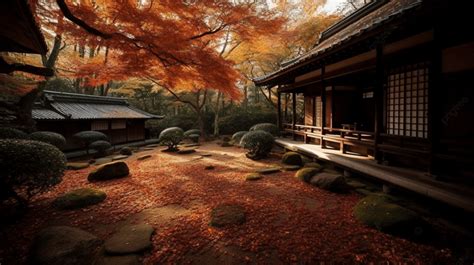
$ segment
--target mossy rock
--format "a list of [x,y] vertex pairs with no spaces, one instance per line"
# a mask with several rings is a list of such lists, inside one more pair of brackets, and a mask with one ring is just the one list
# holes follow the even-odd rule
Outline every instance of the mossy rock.
[[301,166],[303,165],[303,161],[301,155],[295,152],[286,152],[282,157],[282,163],[289,165],[294,165]]
[[215,166],[211,165],[207,165],[209,166],[205,166],[205,170],[214,170],[215,168]]
[[415,212],[411,210],[394,203],[393,199],[387,196],[380,194],[372,194],[360,200],[354,208],[354,216],[363,223],[368,226],[383,232],[405,237],[414,238],[419,238],[426,235],[429,228],[428,224]]
[[324,168],[321,164],[314,162],[309,162],[304,164],[304,168],[316,168],[322,170]]
[[230,225],[239,225],[243,224],[246,220],[245,210],[242,206],[238,205],[230,204],[221,204],[213,208],[211,212],[211,216],[210,225],[216,227],[222,227]]
[[91,205],[97,204],[105,200],[107,196],[105,192],[98,190],[90,188],[80,188],[82,189],[77,189],[67,193],[57,198],[53,203],[54,206],[60,209],[75,209],[85,207]]
[[257,173],[250,173],[245,176],[245,180],[249,181],[253,181],[258,180],[263,178],[263,176]]
[[97,181],[115,179],[125,177],[129,175],[129,169],[126,163],[122,161],[117,161],[119,162],[114,162],[102,165],[91,172],[89,173],[88,178],[89,181]]
[[86,168],[90,166],[90,164],[89,163],[73,162],[68,162],[67,165],[67,169],[72,170],[78,170]]
[[130,156],[133,153],[131,148],[129,147],[124,147],[120,149],[119,153],[122,155]]
[[310,183],[311,184],[320,188],[326,190],[333,192],[342,193],[349,191],[350,187],[348,186],[344,177],[340,174],[336,174],[324,172],[321,172],[311,178]]
[[309,183],[312,177],[318,173],[319,171],[320,173],[320,169],[312,167],[306,167],[308,168],[303,168],[299,170],[295,173],[295,177],[307,183]]
[[267,168],[258,170],[255,172],[262,174],[271,174],[275,173],[280,172],[281,168],[279,167],[273,167],[271,168]]

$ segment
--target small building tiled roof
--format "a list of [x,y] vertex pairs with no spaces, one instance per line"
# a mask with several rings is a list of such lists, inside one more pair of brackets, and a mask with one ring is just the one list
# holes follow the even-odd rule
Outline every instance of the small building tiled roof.
[[390,0],[386,1],[380,0],[376,0],[372,3],[383,2],[387,2],[355,21],[343,27],[335,28],[339,22],[322,33],[320,41],[314,48],[307,53],[289,61],[286,63],[278,70],[263,76],[258,77],[252,80],[258,85],[261,85],[273,78],[299,67],[299,66],[308,61],[316,59],[337,47],[343,45],[352,39],[381,26],[395,18],[405,14],[421,4],[421,0]]
[[60,92],[50,91],[44,91],[41,104],[36,104],[32,111],[32,118],[39,120],[63,120],[67,119],[74,120],[111,119],[158,119],[163,118],[162,116],[151,114],[135,108],[129,105],[126,99],[114,97],[109,97]]

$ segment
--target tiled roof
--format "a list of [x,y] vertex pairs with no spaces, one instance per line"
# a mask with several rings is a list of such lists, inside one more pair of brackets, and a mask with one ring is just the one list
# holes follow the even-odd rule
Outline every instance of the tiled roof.
[[342,45],[355,37],[359,36],[384,24],[394,18],[403,15],[408,11],[420,5],[421,0],[390,0],[390,1],[351,24],[350,24],[331,35],[322,41],[307,53],[290,61],[290,63],[286,64],[276,71],[266,75],[252,79],[257,85],[273,78],[288,70],[290,70],[307,61],[322,55],[331,50]]
[[43,106],[34,108],[32,113],[34,119],[47,120],[51,120],[70,119],[74,120],[95,119],[141,119],[162,118],[162,116],[151,114],[137,109],[130,106],[124,98],[107,97],[69,93],[64,93],[52,91],[44,91],[43,102]]

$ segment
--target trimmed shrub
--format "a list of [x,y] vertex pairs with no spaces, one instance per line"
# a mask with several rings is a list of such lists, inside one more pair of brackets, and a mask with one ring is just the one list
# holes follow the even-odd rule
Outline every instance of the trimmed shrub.
[[303,161],[301,157],[298,153],[294,152],[286,152],[282,157],[282,163],[289,165],[294,165],[301,166],[303,165]]
[[24,132],[15,128],[3,127],[4,128],[0,128],[0,139],[28,139],[28,135]]
[[66,166],[66,157],[59,149],[52,145],[38,141],[26,140],[0,140],[0,168],[2,168],[2,173],[0,176],[0,200],[16,199],[21,205],[26,205],[31,197],[46,190],[46,189],[61,182]]
[[188,137],[194,134],[201,136],[201,131],[198,129],[191,129],[184,132],[184,137]]
[[280,131],[278,127],[274,124],[270,123],[261,123],[259,124],[255,124],[255,125],[251,127],[249,131],[255,131],[260,130],[265,131],[273,135],[274,136],[278,136],[280,135]]
[[73,135],[73,139],[74,139],[83,145],[86,148],[87,154],[92,143],[100,140],[104,141],[108,141],[108,136],[103,133],[96,131],[83,131]]
[[132,151],[130,147],[124,147],[122,148],[121,148],[119,153],[122,155],[126,155],[128,156],[132,155]]
[[160,143],[165,145],[168,146],[168,151],[176,151],[177,149],[177,145],[182,141],[184,137],[184,133],[182,129],[178,127],[172,127],[166,129],[161,132],[158,139]]
[[188,137],[192,142],[197,143],[199,142],[199,139],[200,135],[196,134],[192,134],[188,136]]
[[233,143],[235,143],[239,144],[242,137],[247,133],[249,132],[247,131],[240,131],[235,133],[232,135],[231,142]]
[[89,148],[96,150],[98,152],[97,155],[99,157],[105,156],[106,155],[106,151],[112,147],[110,143],[107,141],[101,140],[99,140],[94,142],[89,145]]
[[48,143],[55,146],[59,149],[63,149],[66,144],[66,139],[60,134],[54,132],[46,131],[36,131],[38,132],[31,133],[29,137],[30,137],[31,140],[34,140],[43,142]]
[[260,130],[255,130],[257,131],[252,131],[245,134],[242,138],[240,142],[241,146],[248,150],[248,152],[246,155],[248,158],[256,160],[266,157],[270,152],[273,146],[274,142],[274,138],[270,133]]

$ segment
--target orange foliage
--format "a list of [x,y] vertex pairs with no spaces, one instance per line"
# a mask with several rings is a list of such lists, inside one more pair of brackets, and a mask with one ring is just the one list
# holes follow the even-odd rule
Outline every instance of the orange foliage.
[[[219,50],[226,33],[230,31],[233,37],[243,41],[278,31],[285,21],[275,13],[256,4],[238,3],[231,1],[216,1],[212,0],[190,1],[117,0],[75,1],[65,1],[73,15],[108,37],[102,37],[92,34],[65,18],[54,0],[30,0],[44,28],[62,35],[66,41],[100,51],[91,60],[87,54],[81,58],[77,55],[68,57],[63,66],[71,77],[83,77],[89,85],[103,84],[111,80],[124,80],[132,77],[151,78],[172,89],[191,89],[195,87],[216,89],[235,99],[240,95],[235,85],[240,76],[234,68],[233,62],[219,55]],[[109,52],[105,54],[106,46]]]

